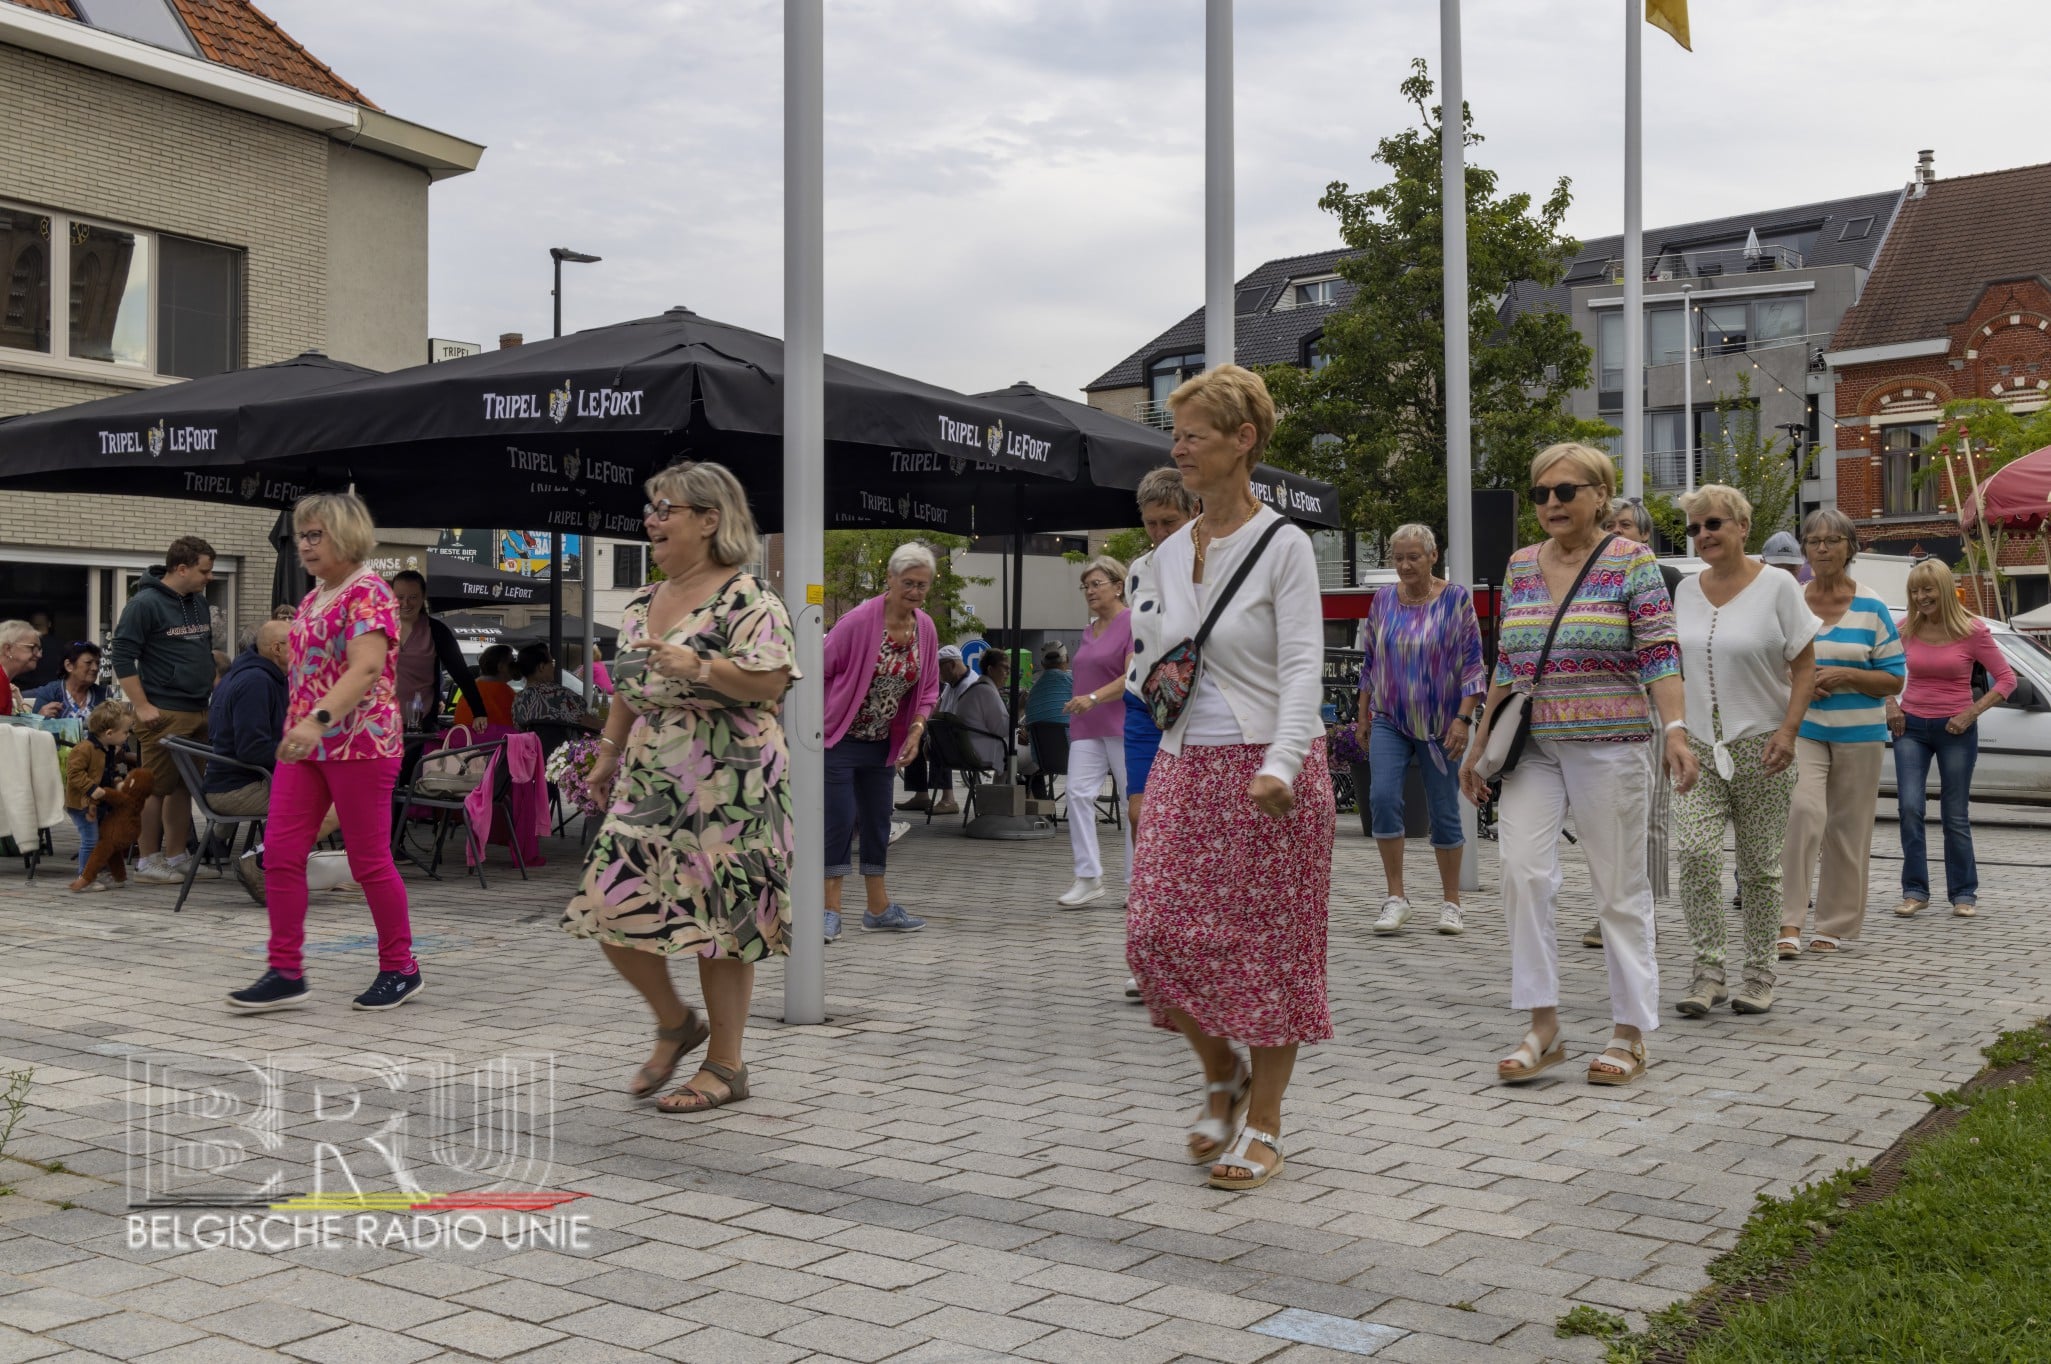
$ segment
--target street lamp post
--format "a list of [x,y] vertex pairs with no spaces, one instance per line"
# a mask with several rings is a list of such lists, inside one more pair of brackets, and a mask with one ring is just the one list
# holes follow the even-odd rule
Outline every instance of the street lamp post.
[[[584,692],[586,706],[590,705],[595,652],[595,586],[590,546],[585,542],[581,556]],[[549,645],[552,658],[560,668],[562,657],[562,584],[564,568],[563,549],[565,534],[560,527],[551,530],[551,573]],[[562,268],[564,263],[598,263],[603,257],[553,246],[550,251],[553,264],[553,337],[562,336]]]

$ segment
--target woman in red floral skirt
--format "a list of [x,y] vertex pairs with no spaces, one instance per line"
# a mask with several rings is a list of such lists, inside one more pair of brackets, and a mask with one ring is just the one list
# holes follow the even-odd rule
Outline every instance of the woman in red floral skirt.
[[[1163,737],[1149,787],[1128,906],[1128,961],[1155,1024],[1182,1032],[1203,1064],[1207,1100],[1187,1139],[1190,1160],[1211,1166],[1210,1185],[1228,1190],[1257,1188],[1282,1170],[1281,1105],[1299,1045],[1332,1037],[1326,987],[1327,909],[1336,816],[1320,723],[1322,622],[1316,565],[1309,538],[1256,498],[1249,478],[1275,426],[1274,405],[1258,375],[1228,363],[1190,380],[1171,394],[1177,466],[1204,513],[1157,547],[1158,619],[1135,620],[1135,668],[1142,677],[1163,652],[1196,635],[1220,595],[1232,590],[1203,647],[1201,665],[1185,708]],[[1248,1047],[1251,1065],[1240,1060],[1234,1043]]]

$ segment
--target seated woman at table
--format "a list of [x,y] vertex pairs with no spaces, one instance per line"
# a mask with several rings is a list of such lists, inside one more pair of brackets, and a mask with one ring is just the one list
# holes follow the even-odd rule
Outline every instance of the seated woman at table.
[[512,719],[520,729],[529,729],[538,722],[555,722],[595,729],[595,722],[586,714],[581,700],[575,692],[560,683],[558,670],[546,641],[536,641],[523,647],[518,654],[517,669],[525,684],[512,705]]
[[34,713],[47,718],[76,718],[83,722],[94,708],[109,697],[109,688],[98,683],[103,653],[98,646],[85,640],[68,645],[62,657],[61,673],[58,678],[26,694],[27,703]]
[[516,695],[512,683],[515,677],[515,655],[510,645],[496,644],[484,650],[479,660],[475,685],[484,702],[486,715],[479,717],[467,693],[458,703],[454,712],[455,724],[468,726],[488,725],[509,728],[514,727],[513,705]]
[[407,568],[389,578],[397,608],[401,636],[396,647],[398,700],[403,720],[409,729],[427,728],[442,712],[445,674],[477,713],[490,711],[450,626],[428,611],[428,585],[423,573]]

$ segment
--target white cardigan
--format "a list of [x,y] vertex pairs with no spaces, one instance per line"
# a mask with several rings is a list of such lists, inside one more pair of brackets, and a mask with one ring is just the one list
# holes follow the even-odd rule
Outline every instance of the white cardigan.
[[[1205,644],[1199,683],[1207,679],[1222,691],[1247,742],[1267,746],[1260,772],[1293,784],[1312,743],[1321,735],[1323,624],[1319,583],[1312,544],[1303,530],[1288,524],[1278,531],[1231,600]],[[1157,590],[1161,620],[1134,639],[1145,646],[1135,660],[1135,670],[1143,679],[1158,653],[1196,635],[1204,616],[1192,579],[1194,521],[1163,542],[1151,555],[1151,586]],[[1211,541],[1206,554],[1205,589],[1221,593],[1238,566],[1280,515],[1265,506],[1233,534]],[[1179,754],[1191,707],[1163,737],[1161,748]]]

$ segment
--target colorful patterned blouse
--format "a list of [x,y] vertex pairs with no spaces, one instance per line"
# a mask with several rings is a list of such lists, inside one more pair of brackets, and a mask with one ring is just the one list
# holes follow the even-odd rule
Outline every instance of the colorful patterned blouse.
[[1470,592],[1463,585],[1450,583],[1434,598],[1419,606],[1404,604],[1393,584],[1375,592],[1363,632],[1362,707],[1414,739],[1437,739],[1447,734],[1462,698],[1485,694],[1487,686],[1479,627]]
[[898,643],[892,640],[886,629],[867,695],[845,737],[858,741],[887,740],[893,722],[905,698],[915,690],[918,674],[913,639]]
[[290,627],[289,698],[286,729],[308,717],[346,672],[348,643],[367,633],[383,633],[389,642],[381,673],[356,708],[335,718],[310,758],[314,761],[343,761],[398,757],[402,750],[401,725],[396,702],[396,648],[399,632],[395,602],[388,586],[374,573],[364,572],[317,612],[316,603],[323,589],[317,588],[304,599]]
[[1538,563],[1539,545],[1520,549],[1510,561],[1494,683],[1532,692],[1532,735],[1554,741],[1640,742],[1651,737],[1646,688],[1658,680],[1680,674],[1680,654],[1672,604],[1651,549],[1619,537],[1596,560],[1560,624],[1543,679],[1533,689],[1533,673],[1557,608]]

